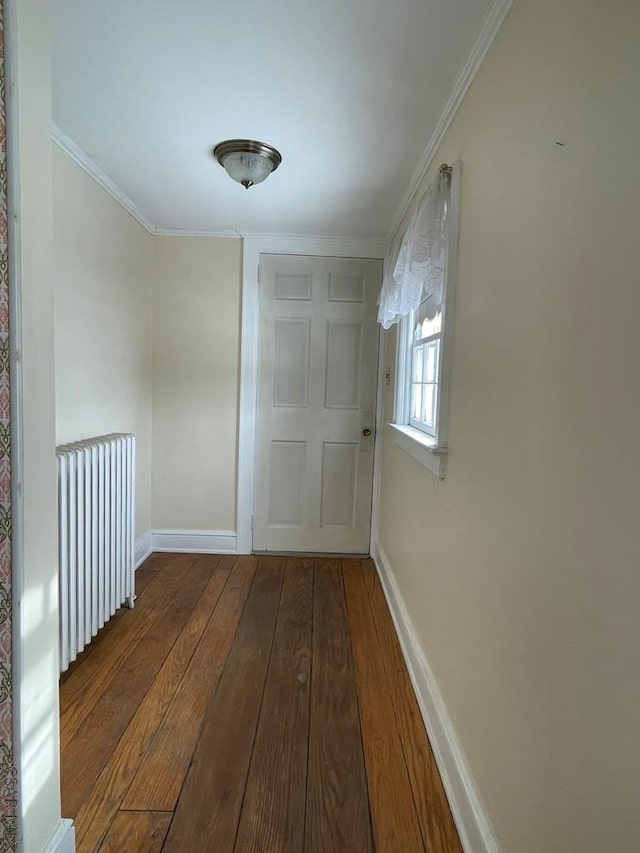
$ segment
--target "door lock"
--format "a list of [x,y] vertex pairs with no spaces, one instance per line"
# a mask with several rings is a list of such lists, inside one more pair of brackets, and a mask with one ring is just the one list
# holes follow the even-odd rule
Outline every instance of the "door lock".
[[364,428],[362,431],[362,435],[365,437],[369,437],[371,434],[371,429],[367,428]]

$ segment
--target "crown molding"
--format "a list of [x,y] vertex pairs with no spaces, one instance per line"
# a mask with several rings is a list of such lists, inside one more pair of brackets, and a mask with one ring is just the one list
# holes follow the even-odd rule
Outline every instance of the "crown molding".
[[232,229],[208,230],[187,229],[175,228],[164,228],[160,227],[154,229],[152,233],[156,236],[181,237],[218,237],[240,239],[244,236],[237,231]]
[[347,257],[349,251],[356,251],[358,257],[367,257],[359,253],[363,250],[369,253],[372,257],[385,257],[389,244],[387,237],[348,236],[270,232],[255,232],[247,231],[240,234],[244,239],[260,243],[262,251],[280,253],[283,244],[289,244],[288,251],[294,251],[299,245],[301,254],[311,254],[316,243],[319,248],[319,254],[326,254],[328,246],[338,257]]
[[151,234],[155,234],[155,226],[148,218],[134,203],[103,171],[63,130],[54,123],[52,127],[53,140],[60,148],[116,201],[147,231]]
[[456,80],[443,110],[405,193],[392,221],[387,237],[391,242],[429,170],[432,160],[482,63],[512,5],[513,0],[495,0],[485,19],[480,32],[465,63]]
[[291,244],[294,249],[296,245],[304,246],[305,252],[309,248],[309,243],[315,241],[324,245],[328,243],[333,245],[338,255],[345,245],[352,246],[367,246],[377,254],[387,255],[388,241],[386,237],[363,237],[273,232],[266,232],[240,231],[236,229],[212,230],[204,230],[173,228],[155,228],[152,232],[154,236],[181,237],[216,237],[252,240],[267,243],[273,241],[279,245],[284,242]]

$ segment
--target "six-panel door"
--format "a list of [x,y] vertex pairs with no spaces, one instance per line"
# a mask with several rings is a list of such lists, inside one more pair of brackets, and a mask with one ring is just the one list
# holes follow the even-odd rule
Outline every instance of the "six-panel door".
[[370,528],[377,352],[376,302],[381,280],[381,262],[373,260],[267,255],[261,256],[258,409],[256,443],[256,494],[254,516],[254,550],[354,553],[368,553]]

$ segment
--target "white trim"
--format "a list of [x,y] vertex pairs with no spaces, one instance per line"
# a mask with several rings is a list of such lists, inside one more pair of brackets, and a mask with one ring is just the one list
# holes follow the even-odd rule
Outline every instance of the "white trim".
[[134,564],[135,570],[152,554],[152,531],[148,530],[135,540]]
[[253,541],[251,521],[253,516],[257,380],[258,344],[258,316],[259,294],[258,268],[261,254],[303,255],[333,257],[384,259],[388,248],[387,239],[362,239],[264,235],[259,237],[245,236],[243,244],[243,264],[240,385],[238,450],[237,534],[237,553],[251,553]]
[[499,853],[499,847],[452,723],[425,653],[421,646],[385,553],[377,542],[371,551],[385,594],[401,645],[407,666],[460,838],[465,853]]
[[163,529],[152,531],[152,552],[179,552],[225,554],[237,554],[237,537],[235,531],[202,530],[194,529]]
[[384,411],[384,385],[386,373],[387,349],[386,345],[387,341],[386,334],[380,325],[379,330],[378,353],[378,367],[376,389],[376,409],[374,455],[372,493],[372,502],[370,536],[370,554],[374,543],[378,540],[382,474]]
[[75,853],[76,850],[74,825],[72,819],[61,819],[57,827],[46,846],[43,853]]
[[406,192],[395,214],[387,235],[390,240],[394,236],[427,174],[433,159],[453,118],[461,104],[483,61],[512,5],[513,0],[495,0],[485,19],[480,32],[465,63],[456,80],[434,130],[428,142],[420,162],[413,175]]
[[[352,243],[366,243],[384,247],[385,251],[388,244],[386,237],[351,237],[288,233],[240,231],[236,229],[185,229],[177,227],[156,227],[153,231],[154,236],[217,237],[271,241],[281,241],[285,240],[291,244],[305,244],[311,241],[331,242],[342,244],[346,241]],[[298,252],[302,254],[310,254],[307,252]]]
[[53,140],[58,146],[63,151],[92,178],[140,224],[148,233],[154,234],[154,225],[140,209],[72,139],[66,135],[62,129],[53,123],[52,132]]
[[152,230],[153,236],[184,237],[195,237],[199,238],[214,237],[238,239],[242,238],[241,234],[234,229],[206,230],[174,228],[157,227]]
[[425,433],[413,427],[405,425],[390,423],[388,425],[392,431],[393,439],[397,445],[440,479],[444,479],[445,473],[447,448],[436,445],[433,439]]
[[[315,235],[313,234],[239,231],[235,232],[246,240],[255,240],[271,247],[261,249],[261,253],[314,255],[329,257],[343,257],[383,259],[386,255],[388,250],[388,241],[386,237],[356,237],[345,235]],[[283,252],[278,247],[286,244],[287,251]]]
[[452,164],[450,202],[446,259],[446,272],[443,323],[441,338],[441,349],[439,363],[439,391],[436,432],[438,443],[444,446],[448,445],[450,388],[453,357],[453,348],[455,304],[457,285],[457,268],[460,210],[460,194],[462,163],[458,160]]
[[384,259],[388,249],[388,240],[384,238],[371,238],[328,237],[322,236],[286,234],[257,234],[247,233],[242,235],[246,243],[250,244],[257,258],[262,254],[302,255],[309,256],[372,259]]

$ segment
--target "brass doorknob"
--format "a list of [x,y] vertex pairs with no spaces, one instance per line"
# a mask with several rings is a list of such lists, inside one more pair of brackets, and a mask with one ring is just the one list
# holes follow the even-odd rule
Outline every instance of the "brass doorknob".
[[369,437],[371,434],[371,429],[367,428],[364,428],[362,431],[362,435],[365,437]]

